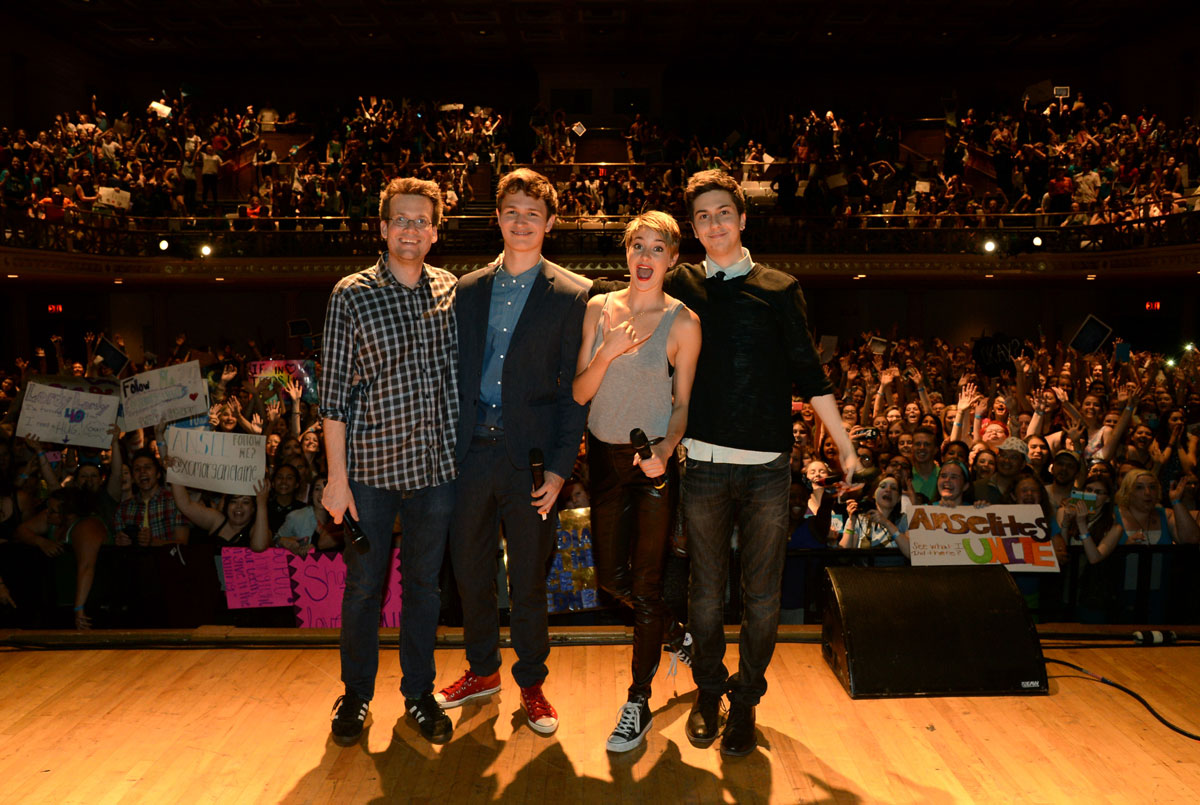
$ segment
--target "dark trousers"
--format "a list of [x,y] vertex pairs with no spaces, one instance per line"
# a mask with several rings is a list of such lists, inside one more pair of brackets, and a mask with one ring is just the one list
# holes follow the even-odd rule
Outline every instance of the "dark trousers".
[[347,691],[367,700],[373,699],[379,652],[379,626],[383,592],[392,550],[392,526],[399,514],[403,531],[400,551],[402,586],[400,657],[402,676],[400,688],[405,698],[417,698],[432,691],[435,674],[434,649],[441,604],[438,579],[445,552],[448,525],[453,504],[452,483],[411,491],[396,491],[350,482],[350,488],[369,547],[364,554],[349,545],[343,552],[347,573],[343,600],[340,642],[342,678]]
[[598,581],[602,588],[635,614],[631,686],[628,694],[649,697],[653,679],[658,667],[664,635],[683,631],[663,602],[663,571],[678,485],[678,468],[674,459],[668,464],[668,485],[657,491],[639,467],[633,465],[634,450],[630,444],[614,445],[601,441],[588,432],[588,455],[593,553]]
[[[688,548],[691,561],[689,628],[693,636],[693,677],[699,689],[715,693],[729,692],[732,700],[755,706],[766,691],[765,672],[774,651],[779,614],[782,575],[788,534],[789,457],[786,453],[764,465],[741,465],[687,460],[682,487],[684,513],[688,529]],[[737,526],[743,605],[737,676],[730,678],[723,660],[725,652],[723,617],[733,525]]]
[[450,529],[450,553],[462,603],[466,654],[471,671],[483,677],[499,670],[499,620],[496,589],[499,524],[503,521],[510,589],[512,644],[518,658],[511,672],[521,688],[539,684],[546,678],[549,649],[546,585],[547,566],[554,544],[556,522],[552,513],[544,522],[531,503],[532,480],[529,470],[514,467],[501,440],[475,438],[461,467],[456,484],[456,503]]
[[217,203],[218,174],[202,174],[201,178],[202,188],[202,203],[207,201],[210,195],[214,203]]

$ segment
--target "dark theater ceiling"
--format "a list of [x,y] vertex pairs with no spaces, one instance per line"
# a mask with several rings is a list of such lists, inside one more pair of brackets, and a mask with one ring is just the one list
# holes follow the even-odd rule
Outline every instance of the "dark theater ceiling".
[[666,64],[681,58],[733,53],[744,63],[821,65],[832,70],[852,70],[901,62],[953,63],[955,58],[1002,63],[1026,60],[1101,59],[1118,48],[1192,28],[1195,2],[1116,2],[1112,0],[896,0],[889,2],[786,0],[768,3],[761,0],[501,0],[493,3],[466,0],[37,0],[4,11],[74,45],[119,62],[148,62],[160,55],[164,63],[215,63],[232,60],[266,69],[282,54],[340,58],[353,53],[357,64],[385,63],[400,47],[441,62],[484,63],[509,54],[527,61]]

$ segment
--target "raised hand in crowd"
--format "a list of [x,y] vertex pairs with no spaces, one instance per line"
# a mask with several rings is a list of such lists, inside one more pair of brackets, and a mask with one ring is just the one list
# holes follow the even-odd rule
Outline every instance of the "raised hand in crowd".
[[292,400],[294,406],[298,403],[303,395],[303,388],[301,384],[294,379],[290,379],[288,383],[282,388]]
[[960,393],[958,400],[957,408],[960,418],[969,409],[978,397],[975,384],[968,382],[962,382]]

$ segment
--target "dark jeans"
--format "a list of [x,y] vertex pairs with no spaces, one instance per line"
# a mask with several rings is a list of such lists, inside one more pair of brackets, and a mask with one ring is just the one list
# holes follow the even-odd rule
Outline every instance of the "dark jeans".
[[202,203],[208,200],[211,193],[212,202],[217,203],[218,174],[202,174],[201,178],[202,190],[202,196],[201,201]]
[[[774,651],[779,613],[782,572],[786,553],[790,476],[789,457],[786,453],[765,465],[742,465],[687,460],[682,487],[691,568],[689,628],[693,636],[693,677],[699,689],[715,693],[729,691],[732,700],[755,706],[767,689],[765,672]],[[732,531],[737,523],[743,608],[739,647],[739,672],[731,679],[723,660],[725,652],[723,616]]]
[[475,438],[461,467],[456,484],[456,504],[450,530],[450,551],[462,603],[466,654],[471,671],[483,677],[499,670],[499,620],[496,587],[499,525],[502,520],[506,544],[511,606],[510,632],[517,659],[511,672],[521,688],[539,684],[546,678],[549,649],[546,585],[547,565],[554,545],[556,522],[552,513],[544,522],[531,503],[532,480],[529,469],[518,470],[509,459],[503,441]]
[[635,617],[631,684],[628,694],[650,697],[652,681],[658,668],[664,634],[683,631],[663,602],[663,573],[678,482],[678,468],[674,459],[668,464],[668,485],[658,491],[641,470],[632,463],[634,451],[630,444],[614,445],[599,440],[588,432],[588,453],[593,553],[599,585],[623,605],[633,610]]
[[412,491],[387,490],[350,481],[350,488],[369,547],[365,554],[350,546],[343,552],[347,573],[342,609],[341,644],[342,679],[347,690],[367,700],[372,699],[378,667],[379,627],[382,599],[392,548],[392,527],[398,513],[403,529],[400,549],[402,584],[401,629],[400,637],[401,691],[406,698],[417,698],[432,691],[435,675],[434,648],[441,601],[437,582],[445,551],[448,524],[453,505],[453,485],[449,483]]

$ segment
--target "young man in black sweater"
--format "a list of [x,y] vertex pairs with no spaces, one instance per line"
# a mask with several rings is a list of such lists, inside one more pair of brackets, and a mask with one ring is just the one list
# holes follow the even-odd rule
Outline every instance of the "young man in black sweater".
[[[809,400],[837,445],[847,479],[857,470],[857,459],[809,332],[803,294],[795,277],[753,262],[740,240],[746,222],[744,194],[735,179],[720,171],[703,171],[689,179],[684,201],[696,235],[707,252],[700,264],[681,264],[666,275],[665,289],[698,314],[704,335],[694,383],[684,444],[688,452],[682,490],[691,565],[689,628],[693,636],[693,676],[700,691],[687,723],[687,735],[694,745],[709,746],[720,732],[720,698],[728,692],[731,707],[720,741],[723,754],[742,757],[756,748],[754,708],[766,690],[765,673],[775,646],[787,536],[792,434],[790,417],[792,384]],[[739,647],[739,668],[732,678],[724,664],[723,606],[733,525],[737,524],[744,610]]]

